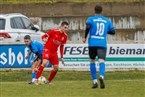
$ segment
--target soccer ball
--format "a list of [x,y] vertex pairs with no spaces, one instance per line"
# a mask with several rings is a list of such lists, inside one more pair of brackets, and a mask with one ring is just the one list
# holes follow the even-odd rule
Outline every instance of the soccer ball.
[[46,80],[47,81],[45,77],[44,76],[40,76],[38,79],[38,84],[45,84]]

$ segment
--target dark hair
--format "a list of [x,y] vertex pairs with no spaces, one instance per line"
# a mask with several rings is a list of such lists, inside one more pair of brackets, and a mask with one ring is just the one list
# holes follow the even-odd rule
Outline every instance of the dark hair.
[[64,21],[60,24],[62,25],[60,26],[69,25],[68,22]]
[[102,6],[98,5],[96,5],[95,8],[95,13],[97,14],[101,14],[103,9]]
[[30,35],[26,35],[25,34],[24,39],[31,39]]

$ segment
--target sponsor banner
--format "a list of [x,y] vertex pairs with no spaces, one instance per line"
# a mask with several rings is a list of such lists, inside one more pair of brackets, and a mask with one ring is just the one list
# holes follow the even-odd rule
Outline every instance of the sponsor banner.
[[[109,44],[107,49],[106,66],[108,68],[145,68],[145,45],[143,44]],[[29,48],[27,47],[23,44],[14,44],[12,45],[0,45],[0,68],[27,68],[31,67],[31,62],[34,56],[32,55],[27,61],[25,58],[28,52],[29,52]],[[79,69],[88,68],[89,70],[89,62],[88,49],[87,44],[66,44],[64,50],[64,56],[65,64],[61,64],[61,58],[59,58],[60,62],[60,68],[68,69],[67,68],[71,69],[75,68]],[[52,66],[48,63],[47,67],[48,67]],[[96,65],[98,59],[96,57]],[[59,51],[58,49],[58,53],[60,57]],[[98,66],[97,67],[98,69]]]
[[[111,69],[121,69],[119,68],[130,69],[130,68],[133,69],[137,68],[140,69],[145,69],[145,63],[141,62],[130,62],[126,61],[128,62],[106,62],[106,68]],[[90,68],[89,65],[90,65],[89,62],[65,62],[65,64],[60,64],[60,66],[59,64],[60,68],[65,69],[89,69]],[[96,61],[96,68],[99,68],[99,66]]]
[[[15,44],[13,45],[0,45],[0,68],[27,68],[31,67],[33,59],[35,55],[34,54],[30,54],[32,55],[28,58],[28,60],[24,58],[27,56],[27,55],[29,51],[29,50],[28,46],[27,48],[26,45],[22,44]],[[46,66],[48,67],[51,65],[49,64]]]
[[[107,48],[107,57],[144,57],[145,55],[145,44],[109,44]],[[64,51],[64,55],[66,58],[69,57],[82,57],[80,58],[84,57],[88,57],[88,48],[87,44],[66,44],[65,47]]]
[[[145,45],[143,44],[109,44],[107,48],[106,64],[106,68],[144,68],[145,70]],[[72,69],[76,68],[76,69],[80,68],[80,69],[84,68],[88,68],[89,70],[89,62],[88,49],[87,44],[66,44],[65,47],[64,52],[64,56],[65,64],[61,64],[60,62],[60,68],[67,68]],[[96,65],[98,59],[96,57]],[[97,68],[99,67],[97,64]],[[61,62],[61,59],[60,60]]]

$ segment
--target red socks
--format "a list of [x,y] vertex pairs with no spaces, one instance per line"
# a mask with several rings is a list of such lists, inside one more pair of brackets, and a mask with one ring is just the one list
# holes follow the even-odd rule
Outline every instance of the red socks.
[[50,83],[55,76],[57,72],[56,72],[53,70],[52,70],[49,76],[48,80]]
[[[48,80],[50,83],[55,76],[57,72],[56,73],[53,69],[50,73]],[[36,78],[37,79],[40,77],[43,71],[44,67],[42,66],[40,66],[37,73]]]
[[36,77],[37,80],[41,75],[43,71],[44,67],[41,65],[38,70]]

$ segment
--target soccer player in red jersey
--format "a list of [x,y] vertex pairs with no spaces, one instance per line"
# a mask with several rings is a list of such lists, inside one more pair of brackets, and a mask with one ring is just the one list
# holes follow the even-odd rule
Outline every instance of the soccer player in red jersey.
[[64,43],[65,45],[67,40],[67,36],[66,32],[68,31],[69,24],[66,22],[62,22],[60,28],[58,29],[53,29],[49,31],[45,34],[42,37],[42,39],[45,43],[42,57],[43,59],[43,61],[41,65],[38,70],[36,78],[38,79],[41,75],[45,66],[47,65],[48,61],[52,64],[53,68],[48,78],[48,83],[50,83],[55,76],[57,72],[59,67],[58,65],[59,63],[57,51],[59,46],[60,46],[60,53],[62,60],[62,64],[64,64],[63,53],[64,47]]

